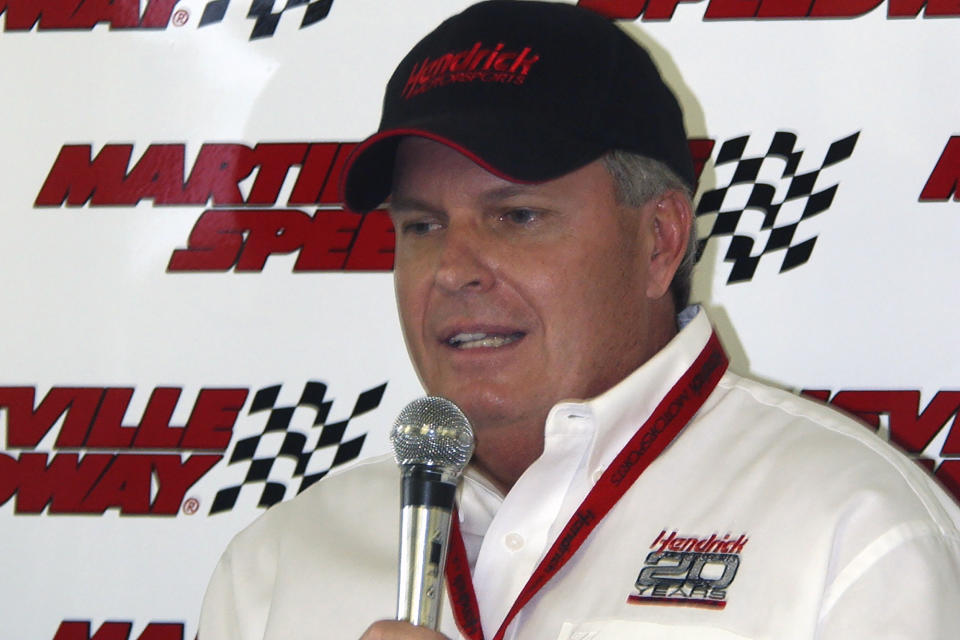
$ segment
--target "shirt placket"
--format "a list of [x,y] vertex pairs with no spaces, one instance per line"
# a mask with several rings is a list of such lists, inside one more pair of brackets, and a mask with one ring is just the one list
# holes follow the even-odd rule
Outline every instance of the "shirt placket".
[[[493,637],[517,596],[553,541],[548,537],[577,475],[581,474],[594,433],[594,425],[582,405],[561,404],[553,408],[546,422],[544,452],[527,470],[511,490],[491,522],[483,541],[473,574],[484,632],[487,638]],[[522,624],[523,612],[521,612],[506,635],[507,639],[513,638],[518,627]]]

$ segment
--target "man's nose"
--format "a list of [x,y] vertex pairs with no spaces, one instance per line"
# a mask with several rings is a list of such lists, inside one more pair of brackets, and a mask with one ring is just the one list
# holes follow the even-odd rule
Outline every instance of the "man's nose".
[[491,263],[493,258],[491,247],[478,230],[460,227],[451,226],[445,235],[444,244],[440,253],[435,276],[437,285],[442,289],[449,292],[481,292],[491,288],[495,281],[495,273]]

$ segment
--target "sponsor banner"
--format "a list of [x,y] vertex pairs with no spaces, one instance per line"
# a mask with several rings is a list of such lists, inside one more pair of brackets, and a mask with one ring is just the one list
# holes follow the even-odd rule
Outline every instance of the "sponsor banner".
[[888,19],[896,19],[944,17],[960,17],[960,6],[951,0],[718,0],[579,0],[578,4],[619,19],[671,20],[681,5],[699,6],[703,20],[838,19],[851,19],[877,12],[884,13]]
[[[400,408],[422,392],[404,349],[392,298],[393,230],[384,209],[361,215],[344,209],[338,192],[341,168],[355,144],[376,128],[385,80],[413,42],[469,0],[403,0],[386,12],[373,0],[0,0],[0,117],[0,207],[4,229],[0,236],[0,362],[0,539],[4,574],[19,577],[1,587],[6,638],[193,639],[203,590],[218,556],[231,537],[267,509],[349,462],[387,451],[386,432]],[[698,264],[693,293],[709,310],[736,368],[855,413],[921,463],[960,497],[960,313],[951,293],[960,263],[960,125],[956,110],[960,71],[952,64],[960,7],[955,0],[580,0],[580,4],[617,16],[627,31],[647,46],[683,105],[698,178]],[[665,565],[698,587],[674,603],[716,608],[735,596],[735,576],[748,531],[650,531],[650,558],[623,596],[639,606],[674,592]],[[408,93],[475,78],[518,85],[536,68],[538,51],[484,41],[447,59],[421,61],[408,82]]]

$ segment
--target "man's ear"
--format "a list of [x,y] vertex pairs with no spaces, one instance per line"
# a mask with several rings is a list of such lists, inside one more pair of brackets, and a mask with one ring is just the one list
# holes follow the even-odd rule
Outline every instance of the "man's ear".
[[672,279],[683,259],[688,245],[693,219],[692,203],[686,195],[676,190],[668,190],[647,204],[651,209],[648,214],[652,217],[647,228],[652,230],[653,247],[650,258],[647,296],[652,299],[659,299],[668,293]]

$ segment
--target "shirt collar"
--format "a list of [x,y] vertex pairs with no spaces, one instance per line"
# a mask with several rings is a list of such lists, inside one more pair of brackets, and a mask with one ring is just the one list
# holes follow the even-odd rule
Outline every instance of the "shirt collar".
[[[545,437],[562,429],[569,429],[571,423],[559,418],[577,414],[583,422],[575,428],[593,430],[594,434],[588,455],[586,469],[599,470],[607,466],[652,413],[657,405],[698,356],[710,337],[712,328],[706,314],[699,305],[691,305],[676,316],[680,330],[661,350],[618,384],[600,395],[585,401],[577,400],[561,401],[550,410],[545,427]],[[503,497],[493,484],[469,464],[464,475],[474,481],[474,487],[487,497],[486,511],[493,513]]]
[[[697,304],[683,310],[678,316],[679,332],[656,354],[623,380],[606,392],[587,401],[559,403],[551,413],[551,418],[561,405],[565,412],[579,413],[590,417],[595,433],[588,461],[588,469],[604,469],[626,444],[636,431],[649,417],[662,399],[696,359],[711,336],[712,328],[706,314]],[[548,419],[547,429],[551,428],[552,421]]]

